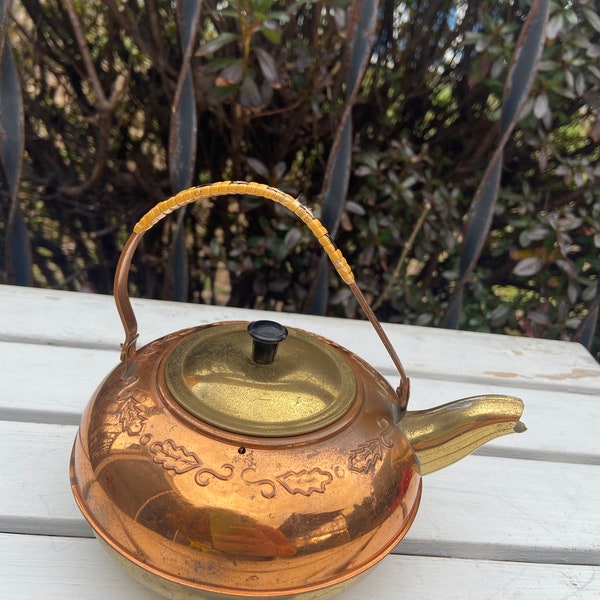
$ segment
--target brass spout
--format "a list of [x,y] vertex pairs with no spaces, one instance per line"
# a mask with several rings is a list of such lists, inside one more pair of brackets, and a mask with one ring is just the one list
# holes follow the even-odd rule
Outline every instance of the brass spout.
[[515,397],[496,395],[484,395],[466,398],[427,410],[407,412],[399,423],[419,460],[422,475],[436,471],[459,460],[487,442],[497,437],[511,433],[520,433],[525,431],[526,427],[520,420],[524,406],[522,401]]

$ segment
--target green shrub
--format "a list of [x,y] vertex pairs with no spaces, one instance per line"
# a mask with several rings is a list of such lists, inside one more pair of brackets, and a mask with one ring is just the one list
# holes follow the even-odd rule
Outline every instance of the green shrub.
[[[382,320],[425,325],[440,325],[459,281],[466,220],[473,197],[499,141],[504,83],[530,3],[435,0],[431,2],[272,2],[268,0],[233,0],[218,2],[143,2],[74,2],[70,0],[25,0],[13,3],[10,37],[21,80],[24,111],[24,156],[17,211],[6,183],[2,197],[0,237],[6,251],[3,280],[12,282],[17,274],[8,256],[32,253],[28,264],[35,285],[110,293],[118,252],[137,217],[184,185],[228,179],[265,181],[303,199],[327,223]],[[485,245],[466,283],[459,326],[472,330],[582,340],[597,354],[600,340],[592,341],[600,291],[600,174],[599,151],[600,17],[592,0],[561,1],[551,5],[544,50],[524,115],[505,146],[501,184]],[[131,279],[139,295],[302,312],[320,306],[329,314],[357,316],[357,308],[339,280],[329,273],[329,297],[324,305],[317,275],[323,264],[319,250],[292,215],[256,199],[234,198],[191,208],[180,218],[169,219],[145,236]],[[26,223],[30,246],[18,245],[9,226],[11,207]]]

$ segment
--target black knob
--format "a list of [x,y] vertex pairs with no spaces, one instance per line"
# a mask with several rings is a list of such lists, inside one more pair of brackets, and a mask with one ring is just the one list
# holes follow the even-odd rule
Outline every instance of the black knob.
[[250,323],[247,329],[250,335],[253,339],[253,344],[252,357],[255,363],[263,365],[271,364],[274,360],[277,349],[279,343],[286,339],[288,332],[286,328],[280,324],[276,322],[268,320],[261,320]]

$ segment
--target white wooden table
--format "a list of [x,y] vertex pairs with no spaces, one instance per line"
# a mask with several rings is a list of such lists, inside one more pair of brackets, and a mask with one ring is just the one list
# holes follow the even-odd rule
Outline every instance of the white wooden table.
[[[600,365],[578,344],[390,325],[385,327],[412,380],[411,409],[423,408],[473,394],[497,392],[523,397],[526,407],[523,419],[529,431],[495,440],[460,462],[425,478],[421,505],[415,523],[402,543],[360,584],[339,596],[340,600],[451,599],[600,599]],[[112,297],[0,286],[0,598],[76,600],[154,599],[158,597],[132,580],[106,555],[76,507],[69,487],[68,466],[70,451],[82,411],[95,387],[118,362],[122,331]],[[177,329],[221,320],[269,318],[272,314],[236,309],[140,300],[134,301],[143,344]],[[367,322],[284,314],[276,316],[280,322],[324,335],[357,353],[396,383],[392,363]]]

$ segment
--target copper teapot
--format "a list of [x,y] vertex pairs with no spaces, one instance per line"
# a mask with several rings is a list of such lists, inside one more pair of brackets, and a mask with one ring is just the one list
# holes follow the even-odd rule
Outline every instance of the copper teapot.
[[[184,191],[152,208],[136,225],[120,257],[115,278],[115,300],[126,334],[119,365],[102,382],[85,410],[72,453],[70,471],[72,489],[79,508],[105,546],[139,580],[168,598],[328,598],[352,584],[395,547],[413,523],[420,501],[422,476],[456,461],[494,437],[526,429],[520,421],[524,403],[513,397],[491,395],[466,398],[428,411],[408,412],[409,380],[389,340],[354,281],[352,271],[318,219],[296,199],[270,186],[241,182],[224,182]],[[176,208],[207,197],[245,193],[273,200],[294,212],[316,236],[342,278],[350,287],[400,372],[400,383],[397,389],[362,359],[328,339],[271,321],[219,323],[180,330],[137,349],[137,323],[128,294],[128,276],[132,257],[145,231]]]

